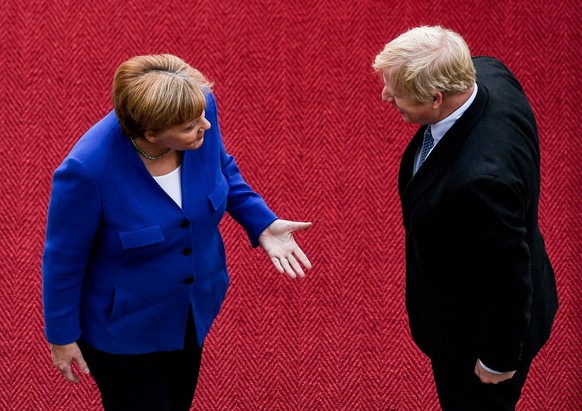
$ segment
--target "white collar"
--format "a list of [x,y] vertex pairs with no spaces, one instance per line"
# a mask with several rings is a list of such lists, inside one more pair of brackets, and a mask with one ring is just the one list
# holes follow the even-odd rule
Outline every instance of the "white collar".
[[456,110],[444,119],[438,122],[431,125],[431,133],[434,139],[434,145],[436,145],[444,135],[453,125],[464,113],[469,107],[475,99],[476,97],[478,87],[475,82],[473,91],[470,97]]

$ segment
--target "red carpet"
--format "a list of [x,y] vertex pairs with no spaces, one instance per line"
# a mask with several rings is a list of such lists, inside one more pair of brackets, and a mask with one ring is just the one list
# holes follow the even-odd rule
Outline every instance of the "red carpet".
[[395,179],[401,152],[414,130],[380,102],[381,84],[370,67],[374,57],[390,39],[411,26],[440,23],[464,34],[474,54],[499,56],[519,77],[536,112],[540,129],[543,183],[539,218],[557,274],[561,306],[551,340],[534,363],[518,410],[582,410],[582,329],[580,162],[581,151],[580,125],[574,121],[580,110],[580,5],[576,0],[499,2],[338,0],[241,1],[203,0],[181,7],[170,1],[30,1],[0,0],[0,64],[2,79],[0,107],[2,193],[0,199],[2,238],[0,253],[0,410],[88,411],[101,409],[95,385],[89,377],[78,386],[66,384],[52,365],[43,333],[40,264],[52,172],[83,132],[110,110],[110,85],[116,65],[133,55],[166,52],[180,55],[214,81],[225,142],[251,184],[282,218],[314,221],[314,228],[298,237],[315,268],[303,281],[291,281],[275,272],[262,251],[250,249],[242,230],[228,217],[223,225],[232,283],[225,306],[207,340],[200,382],[193,410],[438,410],[429,364],[411,342],[404,305],[403,237]]

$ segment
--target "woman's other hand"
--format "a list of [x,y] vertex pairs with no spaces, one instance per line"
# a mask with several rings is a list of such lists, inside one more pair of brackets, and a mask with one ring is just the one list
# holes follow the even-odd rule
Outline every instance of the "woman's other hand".
[[80,349],[76,342],[64,345],[59,345],[51,344],[51,355],[53,363],[55,366],[61,373],[67,381],[78,384],[79,380],[72,367],[73,362],[75,362],[82,373],[87,374],[90,372],[88,366],[83,357]]
[[293,231],[300,231],[308,229],[312,226],[312,222],[296,222],[277,219],[263,231],[259,237],[259,242],[269,257],[276,268],[281,273],[285,272],[293,279],[298,276],[302,278],[306,276],[301,265],[308,269],[312,268],[311,263],[296,242],[293,236]]

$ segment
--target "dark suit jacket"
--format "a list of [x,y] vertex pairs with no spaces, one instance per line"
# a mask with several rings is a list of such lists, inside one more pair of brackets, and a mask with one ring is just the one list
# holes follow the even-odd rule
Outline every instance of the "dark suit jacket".
[[477,75],[478,92],[475,101],[439,142],[420,170],[413,176],[413,162],[426,126],[420,128],[405,151],[400,168],[399,185],[406,239],[406,303],[412,335],[419,348],[433,359],[480,358],[488,366],[499,371],[515,370],[519,361],[533,357],[549,337],[557,306],[555,279],[538,226],[538,202],[540,190],[540,155],[536,123],[532,110],[518,81],[502,63],[490,57],[474,58]]

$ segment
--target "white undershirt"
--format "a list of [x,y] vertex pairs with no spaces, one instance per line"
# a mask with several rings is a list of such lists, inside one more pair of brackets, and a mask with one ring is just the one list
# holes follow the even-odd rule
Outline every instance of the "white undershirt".
[[162,188],[176,203],[182,209],[181,175],[181,165],[176,168],[176,169],[169,173],[161,176],[152,176],[156,181]]

